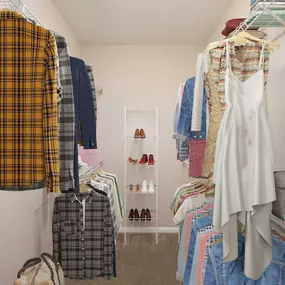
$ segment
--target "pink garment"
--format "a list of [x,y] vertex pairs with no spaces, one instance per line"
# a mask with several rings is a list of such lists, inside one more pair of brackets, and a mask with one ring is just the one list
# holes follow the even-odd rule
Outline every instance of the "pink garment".
[[187,216],[186,232],[185,243],[185,259],[187,262],[188,256],[188,252],[189,242],[191,230],[191,222],[193,218],[197,213],[202,213],[207,211],[205,210],[209,208],[206,208],[209,205],[206,205],[205,208],[203,208],[196,211],[192,213]]
[[94,166],[98,165],[101,160],[101,156],[99,151],[94,149],[84,149],[81,145],[79,148],[79,154],[81,157],[82,161],[86,163],[90,166]]
[[192,177],[201,177],[202,173],[204,158],[206,146],[206,140],[190,140],[189,145],[189,151],[190,149],[189,156],[189,176]]
[[196,285],[203,285],[202,281],[203,277],[203,273],[205,257],[205,251],[206,247],[207,239],[213,235],[217,234],[218,232],[219,231],[216,231],[208,233],[201,237],[200,244],[200,251],[198,267],[198,284]]
[[187,217],[186,231],[185,244],[185,261],[187,261],[188,257],[188,245],[190,236],[191,224],[192,219],[194,215],[194,212],[193,214],[189,214]]

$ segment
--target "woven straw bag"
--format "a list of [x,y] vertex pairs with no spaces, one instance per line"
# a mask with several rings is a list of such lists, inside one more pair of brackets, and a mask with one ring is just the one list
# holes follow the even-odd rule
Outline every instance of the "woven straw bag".
[[19,272],[17,276],[18,279],[15,281],[14,285],[64,285],[64,275],[60,265],[56,262],[52,256],[46,253],[42,253],[41,258],[34,258],[29,260],[24,264],[22,269]]
[[284,220],[285,218],[285,171],[274,172],[275,183],[276,195],[276,200],[273,204],[273,214],[279,218]]

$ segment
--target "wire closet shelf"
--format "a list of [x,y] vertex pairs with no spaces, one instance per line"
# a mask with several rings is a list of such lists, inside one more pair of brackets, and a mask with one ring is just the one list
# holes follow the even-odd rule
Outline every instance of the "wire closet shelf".
[[[236,29],[230,36],[234,36],[241,32],[251,29],[264,31],[269,28],[278,28],[285,27],[285,1],[265,0],[258,1],[257,0],[253,6],[249,15]],[[284,29],[283,31],[272,40],[275,41],[285,33]]]

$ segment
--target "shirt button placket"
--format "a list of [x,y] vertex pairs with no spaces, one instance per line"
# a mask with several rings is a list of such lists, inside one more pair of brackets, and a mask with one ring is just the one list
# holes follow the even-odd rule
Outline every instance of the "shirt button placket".
[[86,259],[85,255],[84,240],[85,240],[84,237],[84,232],[85,234],[83,219],[84,218],[83,215],[83,210],[81,207],[80,212],[81,223],[82,229],[81,228],[82,236],[81,240],[82,256],[82,261],[83,267],[82,265],[83,269],[82,271],[83,277],[83,279],[87,277],[86,274],[86,265],[85,261]]

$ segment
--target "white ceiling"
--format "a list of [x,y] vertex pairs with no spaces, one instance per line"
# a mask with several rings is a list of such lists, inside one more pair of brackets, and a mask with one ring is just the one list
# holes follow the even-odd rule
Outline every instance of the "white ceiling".
[[81,42],[100,44],[168,44],[172,45],[197,44],[204,44],[211,32],[215,27],[219,19],[229,7],[231,0],[134,0],[53,0],[61,13],[70,25],[78,37]]

